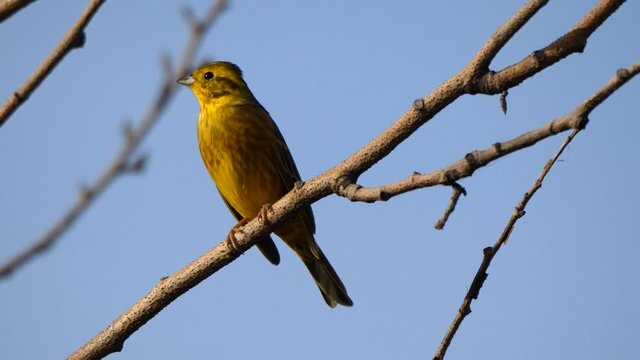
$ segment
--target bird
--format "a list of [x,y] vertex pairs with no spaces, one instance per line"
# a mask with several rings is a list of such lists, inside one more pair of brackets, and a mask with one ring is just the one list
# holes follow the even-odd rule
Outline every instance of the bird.
[[[291,153],[278,127],[268,112],[258,101],[249,88],[239,67],[231,62],[217,61],[204,64],[191,73],[178,79],[178,83],[190,87],[199,102],[200,110],[197,122],[197,134],[200,153],[205,166],[225,204],[238,222],[236,227],[264,213],[269,207],[292,189],[301,178]],[[311,206],[305,205],[273,230],[300,258],[315,281],[326,303],[332,308],[339,304],[348,307],[353,305],[345,286],[315,240],[315,221]],[[272,264],[279,265],[280,255],[270,234],[257,240],[256,246]],[[234,240],[232,231],[228,240]]]

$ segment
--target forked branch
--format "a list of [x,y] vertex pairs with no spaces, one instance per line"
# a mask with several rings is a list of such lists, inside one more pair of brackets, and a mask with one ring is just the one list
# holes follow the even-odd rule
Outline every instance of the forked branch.
[[499,250],[502,245],[506,243],[510,235],[517,220],[524,216],[526,205],[536,192],[541,186],[544,179],[564,150],[580,130],[576,129],[567,137],[559,149],[547,163],[533,185],[516,206],[513,213],[501,235],[496,242],[493,247],[488,247],[483,249],[483,260],[473,279],[460,307],[433,358],[435,360],[443,360],[447,350],[456,333],[465,317],[471,313],[471,305],[472,301],[478,298],[480,290],[488,276],[487,272],[492,260]]
[[[503,245],[507,243],[517,221],[525,215],[525,208],[536,192],[540,189],[545,178],[559,157],[576,135],[580,132],[582,128],[577,128],[567,137],[558,150],[545,165],[540,174],[529,190],[525,193],[520,201],[516,206],[502,233],[492,247],[488,247],[483,250],[483,260],[476,273],[458,311],[453,320],[434,356],[433,360],[442,360],[452,340],[465,317],[471,313],[471,303],[478,298],[480,290],[488,276],[487,271],[493,259]],[[640,72],[640,61],[627,69],[620,69],[612,79],[601,89],[571,112],[575,117],[585,119],[585,124],[590,112],[625,83]]]

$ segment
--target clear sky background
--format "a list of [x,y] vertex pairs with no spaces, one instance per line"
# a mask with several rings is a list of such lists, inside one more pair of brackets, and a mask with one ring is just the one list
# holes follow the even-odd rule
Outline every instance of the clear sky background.
[[[454,316],[482,257],[482,249],[495,242],[516,204],[565,137],[558,136],[487,166],[462,183],[470,194],[461,201],[443,232],[432,229],[451,196],[448,187],[424,189],[377,204],[358,204],[331,195],[315,204],[317,240],[346,284],[355,307],[328,309],[302,263],[279,241],[282,263],[274,268],[254,249],[183,296],[128,339],[122,351],[108,359],[430,359]],[[638,211],[640,79],[635,78],[592,113],[589,127],[573,141],[516,227],[510,241],[493,262],[488,279],[448,352],[449,359],[640,359],[640,312]],[[340,162],[384,129],[418,99],[461,69],[495,30],[525,1],[322,1],[234,1],[204,41],[198,59],[227,59],[240,65],[251,88],[279,125],[303,176],[308,179]],[[121,177],[51,250],[0,283],[0,359],[60,359],[70,354],[147,293],[163,277],[171,274],[222,240],[234,223],[202,165],[196,142],[197,103],[190,90],[181,89],[139,150],[151,156],[144,174]],[[179,12],[183,1],[140,2],[108,1],[88,26],[86,47],[72,52],[0,130],[0,259],[5,259],[39,236],[73,203],[82,184],[94,180],[122,145],[122,124],[145,113],[161,81],[160,53],[181,54],[188,33]],[[594,33],[583,54],[575,54],[510,91],[508,116],[501,113],[497,97],[466,96],[451,105],[362,177],[361,184],[374,186],[444,166],[467,153],[513,137],[569,111],[608,81],[617,69],[639,61],[640,2],[629,1]],[[0,25],[0,101],[4,101],[52,49],[86,6],[87,1],[38,1]],[[548,44],[572,27],[597,1],[551,1],[498,55],[491,67],[497,70]],[[199,14],[203,13],[208,1],[189,1]]]

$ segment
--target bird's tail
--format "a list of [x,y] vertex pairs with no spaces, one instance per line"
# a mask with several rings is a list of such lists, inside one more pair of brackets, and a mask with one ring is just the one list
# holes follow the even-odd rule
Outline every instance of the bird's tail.
[[347,291],[344,285],[330,263],[317,244],[314,244],[313,255],[309,258],[303,260],[305,264],[315,281],[324,299],[329,306],[333,308],[338,304],[345,306],[352,306],[353,304],[352,300],[348,297]]

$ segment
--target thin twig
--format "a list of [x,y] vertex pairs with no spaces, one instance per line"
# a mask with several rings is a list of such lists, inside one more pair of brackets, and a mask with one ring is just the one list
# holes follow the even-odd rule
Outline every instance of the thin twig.
[[483,260],[464,298],[462,303],[433,358],[435,360],[440,360],[444,359],[447,349],[465,317],[471,313],[471,305],[472,301],[478,298],[481,289],[488,275],[487,271],[493,258],[497,253],[502,245],[506,243],[518,219],[525,215],[525,210],[526,206],[536,192],[542,185],[544,179],[564,150],[573,139],[580,129],[575,129],[565,140],[553,157],[546,164],[541,173],[532,186],[516,206],[512,215],[504,229],[501,235],[493,246],[483,249]]
[[[554,155],[545,165],[537,179],[515,207],[513,212],[508,222],[500,236],[492,247],[488,247],[483,250],[483,260],[465,296],[461,305],[434,356],[433,360],[442,360],[452,340],[465,317],[471,313],[471,303],[478,298],[481,289],[488,275],[487,271],[494,257],[502,246],[506,244],[518,220],[525,215],[525,209],[530,200],[541,187],[546,176],[562,153],[573,139],[582,129],[577,128],[568,136]],[[631,78],[640,72],[640,61],[626,69],[619,69],[616,74],[606,85],[575,109],[579,117],[587,119],[592,110],[600,104],[610,95],[619,88]]]
[[84,31],[85,28],[98,9],[106,0],[92,0],[81,16],[65,35],[57,46],[47,57],[44,61],[29,77],[6,101],[0,110],[0,128],[16,109],[26,101],[31,94],[38,86],[51,72],[60,61],[72,50],[83,46],[86,38]]
[[[164,278],[142,298],[73,354],[69,359],[97,359],[121,350],[126,339],[177,298],[226,265],[238,258],[241,253],[253,246],[258,239],[268,233],[272,227],[276,227],[302,206],[313,203],[331,194],[345,182],[354,182],[361,174],[383,158],[405,139],[443,108],[468,91],[467,85],[476,77],[476,73],[466,69],[441,85],[423,99],[418,99],[409,110],[379,135],[361,149],[334,167],[300,185],[295,186],[289,193],[273,204],[266,219],[253,219],[243,226],[235,229],[235,249],[230,249],[224,240],[216,246],[174,274]],[[543,69],[532,69],[528,76],[532,76]],[[504,79],[505,83],[509,83],[511,79]],[[572,52],[567,52],[563,55],[567,56]]]
[[448,184],[470,176],[477,170],[496,160],[515,152],[534,145],[542,140],[568,130],[584,127],[585,123],[576,109],[535,129],[520,135],[510,140],[495,143],[486,149],[470,152],[457,161],[432,172],[422,174],[414,173],[402,180],[377,187],[365,187],[347,179],[342,181],[334,190],[337,195],[345,197],[352,201],[372,203],[379,201],[386,201],[394,197],[416,189]]
[[507,102],[508,90],[504,90],[501,94],[499,99],[500,103],[500,107],[503,113],[506,114],[507,112],[508,105]]
[[157,121],[175,92],[176,84],[175,79],[189,71],[194,61],[194,56],[203,36],[226,7],[227,0],[218,0],[212,5],[204,18],[200,21],[188,20],[191,31],[189,39],[177,68],[173,71],[168,71],[169,61],[164,57],[164,81],[156,98],[151,105],[136,127],[125,126],[123,146],[94,183],[85,187],[79,194],[75,202],[52,227],[25,249],[5,263],[0,268],[0,278],[7,276],[29,260],[46,249],[54,243],[93,202],[120,175],[140,171],[144,166],[147,155],[135,156],[135,151],[150,129]]
[[0,3],[0,23],[1,23],[36,0],[5,0]]
[[444,212],[440,218],[433,227],[438,230],[442,230],[451,214],[455,211],[456,205],[461,195],[466,195],[466,190],[462,186],[457,183],[453,183],[451,186],[452,190],[452,195],[448,205]]

